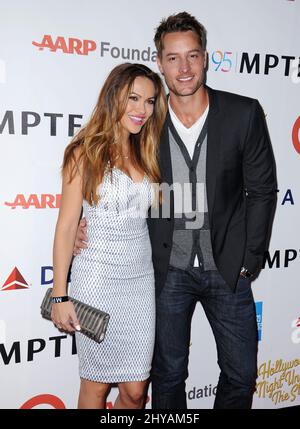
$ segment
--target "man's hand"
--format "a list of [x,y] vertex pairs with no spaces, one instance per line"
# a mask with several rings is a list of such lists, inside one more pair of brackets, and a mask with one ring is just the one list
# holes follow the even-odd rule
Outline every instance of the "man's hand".
[[81,253],[81,250],[87,248],[87,223],[85,218],[84,218],[80,220],[77,231],[75,241],[73,252],[74,257],[75,256]]
[[245,278],[249,278],[253,277],[253,274],[248,271],[245,267],[242,267],[241,269],[240,276],[244,277]]

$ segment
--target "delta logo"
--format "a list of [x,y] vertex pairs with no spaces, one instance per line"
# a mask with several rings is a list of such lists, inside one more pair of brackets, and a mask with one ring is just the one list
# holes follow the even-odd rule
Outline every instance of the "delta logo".
[[70,38],[66,39],[62,36],[58,36],[53,40],[51,35],[44,35],[44,36],[41,42],[37,42],[33,41],[32,44],[40,50],[48,49],[52,52],[62,51],[63,53],[68,54],[88,55],[91,52],[96,50],[97,46],[95,41],[91,40],[81,40],[77,38]]
[[300,115],[296,120],[293,127],[292,132],[292,139],[293,145],[298,154],[300,154]]
[[18,207],[22,207],[23,209],[34,208],[39,209],[56,208],[60,208],[61,194],[31,194],[27,197],[23,194],[17,194],[13,202],[5,202],[5,205],[12,209],[16,209]]
[[27,289],[29,288],[28,284],[20,272],[17,267],[15,267],[3,285],[0,290],[2,291],[6,291],[20,289]]

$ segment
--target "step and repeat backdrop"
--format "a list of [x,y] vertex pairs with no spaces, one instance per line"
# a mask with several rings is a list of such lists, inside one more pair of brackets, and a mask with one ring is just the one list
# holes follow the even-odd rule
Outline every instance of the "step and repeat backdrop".
[[[153,41],[154,30],[163,17],[185,10],[196,16],[207,27],[209,67],[206,81],[211,87],[258,98],[265,112],[276,159],[279,191],[277,208],[270,245],[260,277],[253,283],[259,336],[257,387],[252,408],[279,408],[300,404],[300,236],[299,232],[300,202],[299,170],[300,164],[300,48],[300,0],[187,0],[183,1],[153,0],[149,2],[113,0],[55,0],[42,2],[33,0],[0,0],[0,188],[1,238],[0,263],[0,408],[76,408],[79,387],[78,364],[75,343],[72,336],[62,333],[40,316],[40,304],[46,289],[53,284],[52,246],[61,193],[60,169],[64,149],[74,134],[88,119],[105,78],[113,67],[124,61],[141,62],[156,70],[156,53]],[[214,339],[202,308],[198,304],[193,319],[187,392],[189,408],[212,408],[219,373]],[[113,406],[118,390],[113,388],[108,398],[108,409]],[[151,386],[147,406],[151,408]]]

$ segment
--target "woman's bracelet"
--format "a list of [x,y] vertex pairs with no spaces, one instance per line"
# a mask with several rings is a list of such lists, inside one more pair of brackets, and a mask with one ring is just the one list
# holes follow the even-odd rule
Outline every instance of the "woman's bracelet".
[[51,302],[54,303],[60,303],[64,302],[69,301],[69,297],[67,296],[61,296],[59,297],[51,297]]

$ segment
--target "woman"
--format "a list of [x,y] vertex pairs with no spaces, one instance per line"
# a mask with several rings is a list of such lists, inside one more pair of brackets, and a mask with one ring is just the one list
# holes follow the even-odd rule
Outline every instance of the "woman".
[[76,256],[73,262],[71,277],[71,296],[109,313],[110,319],[105,339],[100,345],[80,333],[80,327],[71,301],[53,302],[52,319],[58,328],[70,332],[76,331],[76,337],[81,381],[78,408],[104,408],[107,394],[111,383],[118,383],[119,394],[114,408],[143,408],[154,346],[155,317],[154,280],[150,243],[146,221],[147,211],[154,200],[152,184],[160,182],[156,155],[161,129],[166,115],[166,101],[160,77],[144,65],[125,63],[114,68],[105,82],[90,120],[67,147],[65,151],[62,170],[63,181],[61,205],[54,240],[54,284],[52,298],[66,296],[67,275],[72,256],[74,242],[82,207],[87,221],[89,246]]

